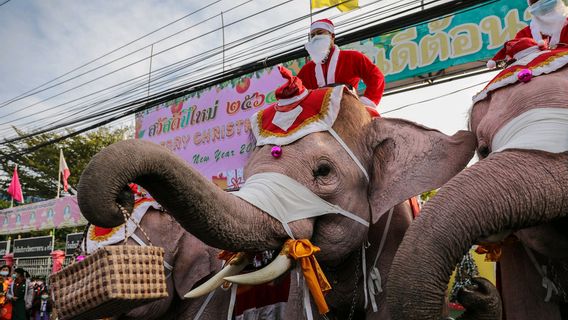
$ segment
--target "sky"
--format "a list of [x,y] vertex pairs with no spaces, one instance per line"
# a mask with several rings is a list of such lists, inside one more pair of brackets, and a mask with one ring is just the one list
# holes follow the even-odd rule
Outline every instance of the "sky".
[[[0,138],[14,136],[12,125],[28,130],[37,130],[50,123],[60,123],[76,115],[90,115],[102,105],[90,105],[104,96],[93,93],[113,85],[119,90],[124,79],[137,78],[141,87],[146,80],[150,64],[150,52],[156,55],[152,58],[152,70],[159,70],[183,58],[210,53],[223,44],[228,44],[260,31],[308,14],[310,10],[309,0],[281,0],[277,1],[241,0],[180,1],[176,0],[94,0],[88,1],[52,0],[48,1],[32,0],[0,0]],[[449,134],[466,129],[467,112],[471,105],[471,98],[496,73],[487,73],[482,75],[384,97],[379,108],[386,116],[408,119]],[[296,47],[305,41],[310,19],[306,18],[290,26],[279,28],[268,35],[225,51],[228,57],[242,56],[243,51],[261,48],[263,42],[286,39],[289,46]],[[359,0],[361,9],[343,15],[335,8],[312,18],[334,17],[337,26],[351,15],[375,12],[386,6],[414,2],[389,0]],[[196,70],[189,76],[150,91],[154,93],[197,76],[220,71],[222,67],[220,52],[207,61],[190,61],[189,70]],[[93,60],[110,52],[113,53],[40,88],[58,85],[7,104],[10,100]],[[114,52],[118,48],[179,18],[183,19],[143,39]],[[479,83],[476,87],[449,94],[460,89]],[[206,65],[215,65],[215,69],[198,70]],[[117,123],[131,124],[132,118],[127,118]],[[209,4],[213,4],[187,17],[183,17]],[[226,64],[226,68],[233,67],[242,61]],[[418,102],[445,95],[445,97],[425,102]],[[165,40],[160,40],[176,32],[180,33]],[[225,30],[221,31],[221,11]],[[392,112],[388,111],[401,107],[405,108]],[[342,35],[339,26],[336,34]],[[126,55],[122,60],[112,61]]]

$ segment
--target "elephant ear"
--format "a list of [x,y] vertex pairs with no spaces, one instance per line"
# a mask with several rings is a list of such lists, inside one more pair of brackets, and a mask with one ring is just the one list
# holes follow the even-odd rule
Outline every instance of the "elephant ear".
[[441,186],[464,168],[473,156],[476,145],[476,139],[474,134],[468,131],[460,131],[451,137],[435,130],[401,119],[375,118],[368,127],[367,138],[367,146],[371,149],[372,157],[372,172],[370,188],[370,197],[373,223],[376,223],[383,214],[395,205],[423,192],[435,189]]

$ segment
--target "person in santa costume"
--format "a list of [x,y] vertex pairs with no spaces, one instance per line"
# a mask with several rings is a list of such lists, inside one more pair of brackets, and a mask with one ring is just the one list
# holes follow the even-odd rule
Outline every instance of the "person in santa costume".
[[334,26],[332,22],[328,19],[323,19],[312,22],[310,29],[309,41],[305,46],[312,60],[303,66],[298,75],[307,89],[314,89],[335,84],[344,84],[356,89],[361,78],[366,86],[365,94],[359,98],[365,104],[376,108],[383,94],[385,83],[384,76],[377,66],[368,58],[360,52],[352,50],[340,50],[338,46],[334,44],[335,37]]
[[568,46],[568,7],[564,4],[563,0],[527,0],[529,6],[528,10],[532,17],[531,24],[518,32],[515,38],[520,38],[531,37],[540,45],[547,45],[551,48],[555,48],[559,46]]
[[531,37],[524,37],[510,40],[506,42],[501,50],[497,52],[493,58],[487,62],[487,68],[493,69],[497,67],[497,62],[504,61],[506,65],[519,61],[521,62],[527,59],[532,60],[535,56],[540,54],[543,50],[547,49],[546,46],[540,45]]

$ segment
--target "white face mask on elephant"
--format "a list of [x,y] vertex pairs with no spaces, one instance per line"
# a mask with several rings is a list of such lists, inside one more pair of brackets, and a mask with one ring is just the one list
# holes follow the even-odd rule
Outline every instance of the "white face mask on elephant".
[[296,239],[287,223],[294,221],[321,216],[327,214],[339,214],[351,219],[368,227],[369,223],[360,217],[322,199],[306,187],[288,176],[273,172],[254,174],[248,179],[241,189],[233,194],[252,204],[280,221],[291,239]]

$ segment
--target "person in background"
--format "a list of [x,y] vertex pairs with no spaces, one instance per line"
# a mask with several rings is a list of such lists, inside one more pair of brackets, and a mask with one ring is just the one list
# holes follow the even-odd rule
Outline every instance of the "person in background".
[[0,269],[0,291],[1,289],[0,296],[0,320],[12,320],[12,306],[11,302],[7,297],[10,287],[11,282],[10,271],[10,267],[4,264]]
[[300,79],[306,88],[311,89],[337,84],[344,84],[355,90],[356,90],[361,78],[366,86],[364,95],[360,97],[360,101],[369,106],[376,108],[382,97],[385,85],[385,81],[384,76],[377,66],[367,57],[363,53],[353,50],[340,50],[338,46],[334,44],[335,38],[334,24],[328,19],[323,19],[312,22],[310,29],[309,41],[305,46],[310,56],[311,61],[304,65],[297,75]]
[[528,10],[531,14],[532,18],[529,26],[519,31],[515,37],[516,39],[528,37],[533,38],[540,46],[547,45],[553,49],[559,46],[568,46],[568,8],[562,0],[527,0],[529,6]]
[[34,293],[34,298],[31,315],[32,315],[32,320],[49,320],[52,309],[52,305],[51,301],[49,297],[49,291],[45,285],[37,286],[38,291],[34,290],[35,294]]
[[12,301],[12,320],[26,320],[27,316],[25,299],[27,288],[27,282],[25,276],[26,271],[21,268],[15,268],[13,275],[13,282],[10,287],[9,295]]

